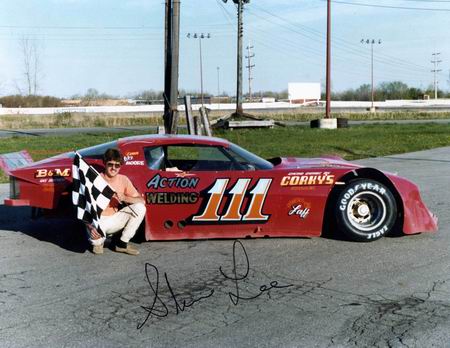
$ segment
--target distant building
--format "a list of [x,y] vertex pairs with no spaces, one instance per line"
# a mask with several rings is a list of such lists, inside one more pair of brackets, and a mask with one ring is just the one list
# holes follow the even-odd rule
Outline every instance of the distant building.
[[321,88],[320,83],[288,83],[288,98],[290,103],[301,104],[310,103],[314,102],[319,103],[321,96]]

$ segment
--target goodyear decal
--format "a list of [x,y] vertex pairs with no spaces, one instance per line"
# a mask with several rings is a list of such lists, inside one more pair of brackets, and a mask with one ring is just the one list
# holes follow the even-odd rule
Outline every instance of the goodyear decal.
[[297,173],[290,173],[282,178],[280,186],[293,186],[326,185],[330,185],[334,184],[335,180],[335,176],[327,172],[301,172]]

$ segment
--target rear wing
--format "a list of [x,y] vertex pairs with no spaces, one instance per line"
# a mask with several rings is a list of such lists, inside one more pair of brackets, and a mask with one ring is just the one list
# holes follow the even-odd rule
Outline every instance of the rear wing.
[[12,170],[25,166],[29,164],[34,163],[30,155],[26,150],[21,150],[23,151],[13,153],[3,154],[0,155],[0,168],[8,175],[10,175]]

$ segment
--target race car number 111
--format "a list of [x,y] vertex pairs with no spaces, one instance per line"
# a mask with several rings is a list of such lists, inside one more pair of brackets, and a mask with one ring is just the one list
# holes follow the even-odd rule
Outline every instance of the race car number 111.
[[249,193],[251,196],[251,201],[245,213],[241,214],[241,210],[248,187],[251,181],[249,178],[240,178],[227,195],[231,196],[231,200],[224,215],[219,215],[218,211],[223,199],[229,179],[217,179],[215,183],[208,192],[209,196],[207,204],[202,212],[191,219],[198,222],[205,221],[215,222],[213,221],[267,221],[270,216],[262,213],[263,207],[272,179],[260,179]]

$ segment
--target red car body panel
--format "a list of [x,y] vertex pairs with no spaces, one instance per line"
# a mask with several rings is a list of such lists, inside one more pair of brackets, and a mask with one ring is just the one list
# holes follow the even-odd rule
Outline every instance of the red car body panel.
[[[137,189],[145,196],[147,204],[145,235],[147,240],[163,240],[258,237],[321,236],[325,218],[330,220],[333,216],[325,216],[327,201],[333,188],[343,184],[351,174],[357,174],[362,167],[335,157],[328,157],[308,159],[294,158],[283,158],[276,160],[273,169],[251,170],[198,171],[174,172],[150,169],[146,163],[144,148],[174,144],[193,144],[228,148],[231,144],[226,140],[209,137],[183,136],[154,136],[125,137],[117,142],[118,146],[125,159],[120,173],[128,176]],[[14,181],[11,185],[18,188],[20,195],[4,201],[7,206],[25,205],[48,209],[57,209],[71,204],[70,195],[72,153],[67,153],[12,170],[10,174]],[[391,174],[381,174],[394,186],[403,205],[403,232],[407,234],[437,231],[437,219],[427,208],[421,198],[417,186],[405,179]],[[101,159],[87,156],[85,160],[100,171],[104,168]]]

